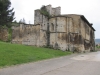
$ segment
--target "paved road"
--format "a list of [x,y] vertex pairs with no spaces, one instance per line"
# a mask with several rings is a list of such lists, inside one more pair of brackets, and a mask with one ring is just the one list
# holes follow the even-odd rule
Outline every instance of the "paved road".
[[91,52],[93,53],[80,54],[76,54],[68,56],[66,56],[58,58],[51,59],[37,62],[33,63],[26,64],[20,65],[15,66],[6,68],[0,69],[0,75],[100,75],[100,52]]

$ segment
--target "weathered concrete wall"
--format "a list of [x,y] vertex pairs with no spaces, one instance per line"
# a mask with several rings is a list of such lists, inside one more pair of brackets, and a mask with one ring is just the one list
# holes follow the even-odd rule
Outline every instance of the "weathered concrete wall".
[[[44,25],[45,24],[46,25],[47,23],[46,22],[48,22],[48,17],[45,16],[40,13],[40,9],[35,10],[34,12],[36,13],[34,14],[34,24],[43,24]],[[61,14],[61,7],[52,8],[52,6],[51,5],[48,5],[46,6],[47,11],[49,12],[50,15],[52,16],[56,16]],[[45,23],[46,23],[46,24]]]
[[56,19],[57,23],[57,32],[65,32],[65,34],[67,30],[66,27],[66,17],[57,17],[57,21]]
[[[92,33],[92,31],[94,32],[94,30],[89,26],[90,24],[88,22],[86,22],[87,21],[81,18],[81,16],[80,15],[74,15],[74,14],[67,15],[68,17],[71,17],[73,21],[73,32],[70,32],[74,34],[70,34],[71,37],[74,37],[74,39],[73,39],[74,41],[71,43],[74,44],[74,46],[75,46],[80,49],[81,51],[87,50],[87,51],[93,50],[93,48],[91,48],[92,46],[91,46],[91,43],[94,44],[94,42],[91,42],[91,36],[90,35],[93,35],[94,36],[94,34]],[[90,30],[92,34],[90,34]],[[92,40],[95,40],[92,38]],[[69,29],[71,29],[70,27]],[[77,32],[78,34],[76,34]],[[70,31],[70,30],[69,30]],[[91,30],[92,30],[92,31]],[[71,41],[70,41],[71,42]],[[90,42],[91,42],[91,43]]]
[[55,32],[56,30],[56,18],[51,18],[49,21],[49,25],[50,29],[49,27],[50,31],[51,32]]
[[56,16],[61,15],[61,7],[55,7],[57,8],[52,8],[52,13],[51,14],[52,16]]
[[50,15],[52,15],[52,6],[51,5],[47,5],[46,8]]
[[66,38],[65,40],[64,37],[66,37],[66,33],[50,33],[50,45],[54,47],[52,48],[63,50],[65,51],[67,48]]
[[55,8],[57,9],[54,11],[56,11],[55,16],[61,15],[61,7],[60,6]]
[[34,16],[34,24],[41,24],[43,21],[42,17],[43,19],[43,15],[41,14],[39,9],[37,10],[35,10],[34,13],[35,13]]
[[39,46],[39,42],[40,32],[40,25],[33,25],[35,26],[30,25],[26,25],[24,29],[22,35],[23,33],[23,37],[24,36],[22,40],[22,44],[29,45],[34,45]]
[[40,46],[47,46],[47,35],[45,30],[40,30]]
[[52,16],[56,16],[61,14],[61,7],[52,8],[52,6],[51,5],[47,5],[46,8],[50,15]]
[[21,35],[20,31],[20,27],[19,26],[15,27],[13,25],[12,30],[12,43],[22,44],[22,39],[20,37],[20,33]]
[[39,40],[40,42],[40,25],[27,25],[21,24],[20,26],[16,27],[12,27],[13,31],[12,36],[12,43],[15,43],[29,45],[34,45],[39,46],[40,45]]
[[[50,25],[50,45],[53,46],[54,48],[56,48],[56,49],[60,49],[65,51],[65,50],[68,50],[69,41],[68,43],[69,39],[68,38],[69,36],[68,35],[69,33],[68,32],[69,32],[68,30],[72,31],[72,28],[71,27],[72,26],[72,22],[71,22],[72,20],[70,18],[67,18],[67,17],[60,17],[60,16],[59,17],[54,17],[49,20],[49,25]],[[69,29],[69,26],[70,26],[71,29]],[[68,19],[69,21],[66,20]],[[69,26],[68,25],[69,25]],[[70,25],[71,25],[71,26]]]
[[58,31],[57,35],[56,39],[57,37],[57,43],[59,46],[61,50],[67,50],[67,43],[66,39],[67,41],[67,36],[66,32],[67,30],[66,21],[66,17],[57,17],[56,22],[57,20],[57,28],[56,26],[57,30],[57,33]]
[[[56,49],[66,50],[66,39],[65,39],[61,39],[65,37],[66,38],[66,19],[63,17],[53,17],[55,18],[51,18],[49,21],[50,29],[50,45],[54,47]],[[64,42],[64,40],[65,40],[65,41]],[[64,45],[65,45],[65,46],[64,47]]]
[[[67,15],[70,18],[68,19],[69,24],[74,25],[72,26],[73,28],[72,29],[74,33],[79,33],[79,19],[80,19],[80,16],[79,15],[69,14],[69,15]],[[71,27],[70,27],[70,25],[69,26],[70,27],[69,30],[70,30]],[[73,22],[72,22],[73,21]],[[72,23],[72,24],[71,23]]]
[[0,28],[0,40],[5,41],[9,40],[8,39],[9,33],[8,34],[8,29],[6,28]]

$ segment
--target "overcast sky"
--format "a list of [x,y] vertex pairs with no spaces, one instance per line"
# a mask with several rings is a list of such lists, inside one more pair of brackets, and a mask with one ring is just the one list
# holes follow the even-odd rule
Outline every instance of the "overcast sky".
[[16,20],[19,22],[19,20],[24,18],[27,23],[29,23],[30,20],[30,23],[34,24],[34,11],[35,9],[39,9],[42,5],[47,5],[51,4],[53,7],[57,7],[60,6],[61,8],[61,14],[80,14],[85,16],[90,23],[93,23],[93,26],[96,30],[95,34],[95,38],[100,38],[100,0],[11,0],[12,5],[10,6],[14,8]]

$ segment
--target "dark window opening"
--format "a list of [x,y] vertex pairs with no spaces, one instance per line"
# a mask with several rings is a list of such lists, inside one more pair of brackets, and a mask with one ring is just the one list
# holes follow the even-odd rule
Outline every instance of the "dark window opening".
[[54,31],[54,25],[55,24],[51,23],[51,30]]

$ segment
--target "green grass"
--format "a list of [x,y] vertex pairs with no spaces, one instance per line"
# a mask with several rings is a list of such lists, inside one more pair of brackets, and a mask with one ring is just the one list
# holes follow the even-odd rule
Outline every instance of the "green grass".
[[100,46],[96,46],[96,48],[100,48]]
[[64,52],[59,50],[55,50],[46,48],[42,48],[30,46],[20,45],[16,44],[12,44],[3,42],[0,42],[0,69],[2,67],[14,65],[19,64],[30,62],[34,62],[40,60],[51,58],[62,56],[71,54],[71,52]]

